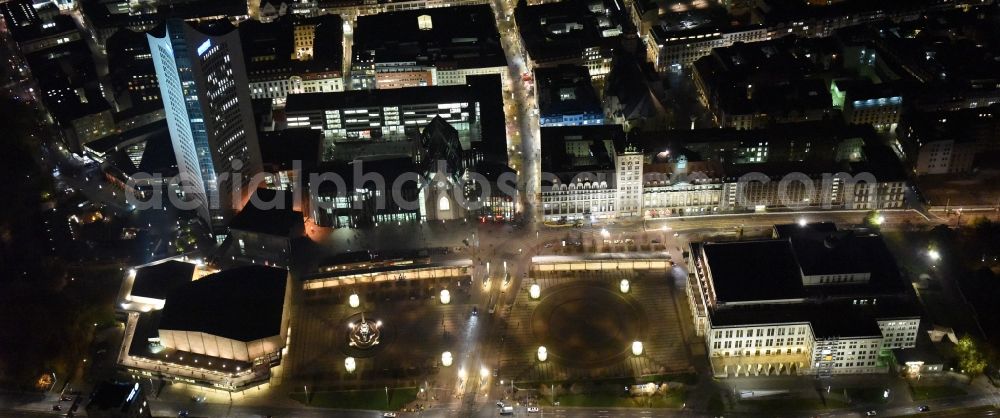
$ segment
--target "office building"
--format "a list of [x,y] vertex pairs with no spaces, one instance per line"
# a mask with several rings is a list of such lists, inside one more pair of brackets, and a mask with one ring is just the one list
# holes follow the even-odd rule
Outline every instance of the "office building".
[[844,120],[849,124],[865,124],[872,125],[878,132],[894,132],[899,123],[903,108],[903,103],[900,89],[892,84],[874,84],[867,80],[835,80],[831,82],[830,91],[835,108],[841,109]]
[[[593,125],[595,126],[541,127],[541,171],[552,177],[543,178],[541,195],[543,220],[555,222],[587,222],[608,220],[617,217],[616,206],[619,202],[615,171],[628,165],[619,160],[619,154],[633,163],[630,171],[633,175],[636,168],[631,153],[625,157],[626,144],[624,131],[617,125]],[[642,175],[640,166],[638,176]]]
[[343,20],[335,14],[308,18],[288,15],[269,23],[250,21],[242,23],[239,28],[250,85],[250,96],[255,99],[265,98],[272,99],[274,107],[280,108],[284,106],[288,94],[343,91],[345,86],[342,72],[343,62]]
[[568,0],[534,5],[521,3],[514,11],[519,31],[528,56],[529,68],[536,68],[566,64],[586,66],[593,77],[602,77],[610,71],[613,51],[621,47],[621,35],[630,23],[625,15],[610,1],[595,1]]
[[788,37],[772,41],[751,43],[739,43],[729,47],[715,49],[708,55],[697,60],[693,66],[692,76],[702,101],[713,112],[717,126],[744,129],[764,127],[773,123],[781,123],[822,120],[834,117],[833,106],[828,83],[818,76],[824,71],[830,71],[833,59],[837,54],[828,40],[804,39],[796,37]]
[[552,222],[582,222],[633,217],[648,219],[715,213],[733,213],[793,208],[822,210],[837,209],[896,209],[905,207],[906,174],[903,165],[888,146],[882,145],[872,127],[846,125],[838,121],[776,125],[767,129],[745,130],[723,129],[681,130],[631,135],[626,142],[620,126],[606,125],[570,127],[542,127],[541,132],[543,187],[541,196],[544,220]]
[[147,110],[162,109],[163,105],[152,56],[145,33],[135,32],[129,29],[120,29],[106,39],[106,46],[109,74],[117,111],[133,108]]
[[[900,21],[913,21],[930,12],[952,10],[964,5],[971,6],[982,5],[979,0],[894,0],[887,2],[874,2],[862,0],[847,0],[823,7],[817,7],[806,2],[794,0],[762,0],[751,3],[743,0],[724,0],[719,7],[710,2],[676,2],[669,4],[661,0],[633,1],[629,7],[630,16],[647,46],[648,59],[659,71],[678,70],[694,63],[697,59],[710,54],[714,48],[727,47],[739,42],[757,42],[793,35],[804,37],[825,37],[842,28],[873,23],[885,20]],[[750,24],[730,25],[731,19],[723,5],[743,14],[750,7]]]
[[292,242],[304,235],[304,220],[301,212],[294,209],[295,204],[290,191],[265,189],[257,189],[243,210],[235,216],[229,226],[231,236],[230,247],[227,252],[231,260],[283,268],[289,268],[292,251]]
[[893,364],[892,350],[915,348],[920,321],[920,309],[909,283],[903,279],[880,235],[839,229],[828,223],[776,225],[773,238],[742,241],[691,243],[689,260],[693,272],[686,289],[697,334],[705,338],[712,370],[717,377],[792,375],[828,376],[842,374],[887,373]]
[[127,30],[138,33],[143,33],[163,23],[163,17],[159,14],[155,2],[137,2],[126,0],[99,0],[81,2],[79,9],[81,18],[84,23],[83,27],[87,30],[99,47],[106,47],[108,39],[117,32]]
[[[347,16],[368,16],[383,13],[416,10],[432,10],[438,8],[458,7],[472,5],[488,5],[489,1],[481,0],[455,0],[451,1],[437,0],[408,0],[398,1],[382,0],[365,2],[358,0],[308,0],[301,3],[312,5],[314,9],[326,14],[337,14]],[[305,7],[293,2],[293,7],[297,6],[305,9]]]
[[540,125],[544,127],[599,125],[604,124],[604,115],[601,103],[591,81],[590,73],[586,67],[567,65],[563,65],[553,68],[539,68],[534,71],[537,84],[537,96],[539,112]]
[[288,96],[285,110],[288,128],[307,127],[321,130],[324,134],[324,160],[331,160],[337,143],[358,141],[379,142],[403,141],[415,137],[430,121],[439,116],[458,132],[463,149],[467,150],[480,141],[504,141],[504,135],[487,131],[488,137],[484,137],[482,112],[486,107],[481,101],[478,87],[466,85],[457,85],[374,90],[367,90],[326,93],[293,94]]
[[393,12],[359,17],[354,29],[352,50],[354,54],[350,76],[352,89],[385,89],[410,87],[462,85],[467,83],[467,76],[497,74],[506,80],[509,72],[492,11],[487,5],[476,5]]
[[[344,180],[342,184],[332,181],[323,181],[323,177],[315,176],[318,183],[309,185],[309,218],[318,226],[338,228],[355,228],[383,224],[393,224],[403,222],[420,222],[421,215],[421,193],[420,186],[409,173],[419,173],[418,167],[413,161],[412,157],[404,156],[352,162],[332,162],[321,165],[315,172],[320,173],[332,173]],[[374,181],[368,180],[376,172],[385,182],[381,186]],[[385,191],[398,189],[398,196],[387,196]]]
[[912,166],[914,173],[918,175],[970,173],[987,161],[977,161],[977,157],[984,156],[980,159],[989,159],[987,156],[1000,150],[1000,145],[997,140],[997,132],[1000,132],[1000,103],[987,107],[945,112],[912,112],[905,117],[898,133],[899,141]]
[[0,12],[6,21],[8,29],[22,54],[29,54],[67,43],[82,40],[82,36],[71,16],[56,14],[42,14],[35,8],[30,0],[15,0],[0,5]]
[[196,28],[181,20],[172,19],[150,34],[148,38],[181,180],[186,182],[186,196],[197,204],[197,212],[206,223],[219,232],[249,194],[248,186],[253,176],[261,172],[262,165],[239,35],[227,21],[215,21]]

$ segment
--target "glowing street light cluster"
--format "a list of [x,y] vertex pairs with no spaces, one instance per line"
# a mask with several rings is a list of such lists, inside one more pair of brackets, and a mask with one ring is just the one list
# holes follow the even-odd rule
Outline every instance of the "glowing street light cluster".
[[546,347],[542,346],[539,346],[537,350],[537,357],[540,362],[544,362],[546,361],[548,356]]
[[440,293],[440,301],[441,303],[446,305],[450,303],[451,299],[450,295],[450,291],[446,289],[442,289]]
[[539,299],[540,297],[540,286],[537,284],[532,284],[529,289],[529,296],[533,299]]
[[351,357],[346,357],[345,360],[345,368],[348,373],[353,373],[356,369],[356,362],[355,358]]
[[630,290],[630,284],[629,280],[625,279],[622,279],[619,284],[619,289],[621,293],[628,293]]
[[348,303],[351,308],[358,308],[360,305],[360,300],[359,296],[355,293],[352,293],[349,297]]
[[451,352],[447,351],[446,351],[441,354],[441,361],[443,366],[445,367],[449,367],[452,365],[453,361],[453,357]]
[[940,253],[936,250],[935,249],[931,249],[929,250],[928,251],[928,257],[933,261],[938,261],[941,257]]
[[631,351],[634,356],[639,356],[643,353],[644,349],[643,344],[641,341],[634,341],[631,346]]

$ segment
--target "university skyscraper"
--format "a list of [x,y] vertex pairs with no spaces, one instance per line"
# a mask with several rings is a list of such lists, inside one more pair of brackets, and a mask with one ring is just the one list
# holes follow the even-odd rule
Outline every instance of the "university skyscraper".
[[[185,183],[188,197],[198,203],[198,214],[217,231],[225,225],[251,191],[246,186],[254,175],[261,172],[262,165],[256,129],[254,124],[245,66],[238,32],[225,20],[195,27],[179,19],[169,19],[164,25],[147,34],[164,105],[167,122],[181,178]],[[240,192],[233,197],[237,187]]]

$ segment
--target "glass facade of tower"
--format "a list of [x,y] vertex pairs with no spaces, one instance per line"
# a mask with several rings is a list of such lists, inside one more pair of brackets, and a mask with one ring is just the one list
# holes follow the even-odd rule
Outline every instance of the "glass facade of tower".
[[234,31],[221,35],[213,36],[202,33],[180,20],[167,20],[163,36],[148,35],[163,99],[171,137],[182,179],[189,182],[188,194],[197,202],[199,215],[215,228],[224,225],[248,193],[247,186],[253,175],[261,172],[261,159],[254,126],[238,34]]

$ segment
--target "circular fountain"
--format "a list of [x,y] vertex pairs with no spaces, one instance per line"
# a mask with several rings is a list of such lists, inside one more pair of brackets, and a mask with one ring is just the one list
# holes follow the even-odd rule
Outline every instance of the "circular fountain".
[[380,344],[382,321],[373,321],[366,319],[362,312],[360,321],[349,323],[350,331],[348,335],[348,344],[352,347],[362,349],[368,349]]

